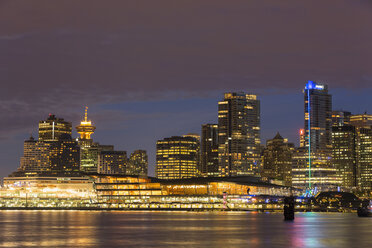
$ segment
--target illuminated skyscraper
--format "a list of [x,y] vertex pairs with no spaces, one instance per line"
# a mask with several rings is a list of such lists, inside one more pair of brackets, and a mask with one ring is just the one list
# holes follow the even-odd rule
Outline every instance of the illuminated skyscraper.
[[340,182],[335,166],[332,163],[332,129],[332,98],[328,91],[328,85],[318,84],[310,80],[306,85],[304,90],[305,134],[305,146],[297,148],[293,156],[292,181],[293,187],[306,188],[313,191],[334,190],[339,186]]
[[[305,133],[307,138],[306,141],[306,147],[310,143],[310,149],[313,153],[318,150],[323,150],[330,149],[332,145],[331,142],[332,113],[332,96],[328,92],[328,86],[323,84],[318,84],[310,80],[306,85],[304,90],[305,114]],[[309,134],[309,129],[310,131],[310,137]]]
[[67,122],[63,120],[65,119],[60,118],[56,118],[55,115],[50,114],[48,118],[45,120],[39,122],[39,141],[54,141],[58,140],[60,136],[66,134],[71,136],[72,132],[72,126],[71,122]]
[[130,175],[134,175],[147,176],[148,174],[148,159],[147,152],[144,150],[135,150],[135,151],[131,153],[129,160],[127,173],[125,174]]
[[342,185],[345,190],[355,190],[360,191],[364,194],[372,191],[372,115],[365,114],[355,115],[349,115],[349,125],[334,126],[332,129],[333,145],[333,163],[338,170],[338,172],[342,179]]
[[202,125],[201,148],[201,165],[199,170],[202,176],[219,176],[218,155],[218,124],[205,124]]
[[219,137],[218,139],[219,147],[218,151],[219,155],[219,170],[220,176],[258,175],[258,171],[260,158],[260,101],[258,100],[256,95],[241,93],[225,93],[224,100],[218,103],[218,121]]
[[288,186],[292,186],[292,154],[294,150],[294,144],[288,142],[288,140],[283,138],[278,132],[277,135],[272,139],[267,141],[266,149],[264,149],[261,173],[261,177],[269,179],[274,179],[278,180],[283,181],[283,185]]
[[332,127],[332,161],[337,170],[341,180],[341,185],[343,189],[349,191],[354,189],[358,186],[357,179],[357,161],[358,163],[357,154],[357,135],[355,127],[350,125],[336,125]]
[[157,150],[156,157],[156,177],[162,179],[174,179],[189,178],[198,176],[198,171],[197,169],[199,156],[198,158],[199,141],[195,137],[189,137],[171,136],[173,137],[162,139],[164,140],[158,140],[156,146]]

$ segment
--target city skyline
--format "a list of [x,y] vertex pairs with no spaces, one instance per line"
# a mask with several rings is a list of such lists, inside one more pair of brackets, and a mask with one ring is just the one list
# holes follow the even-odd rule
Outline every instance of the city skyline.
[[[299,128],[295,130],[295,128],[289,129],[281,129],[285,131],[283,131],[276,129],[274,124],[271,128],[275,133],[265,132],[267,128],[261,131],[261,136],[265,137],[260,139],[263,146],[266,142],[266,141],[272,138],[276,132],[284,133],[283,134],[284,137],[289,138],[289,141],[295,144],[296,147],[299,146],[299,130],[303,128],[303,126],[299,126]],[[147,149],[143,146],[133,147],[133,150],[129,149],[125,149],[117,148],[120,150],[124,150],[128,152],[134,151],[139,149],[143,149],[148,151],[149,155],[149,176],[155,176],[155,167],[156,163],[155,154],[156,140],[150,141],[150,143],[147,147],[150,147]],[[187,132],[187,130],[194,130],[194,134],[195,133],[201,134],[201,127],[203,123],[195,123],[196,127],[192,128],[188,128],[186,124],[181,128],[186,132],[176,134],[168,132],[167,134],[168,136],[161,137],[158,139],[162,139],[169,136],[183,135],[191,132]],[[216,108],[215,110],[216,112],[211,114],[215,115],[216,123],[218,119],[218,101],[222,100],[223,94],[218,98],[216,98],[214,104]],[[9,174],[15,171],[19,164],[19,158],[13,158],[13,160],[18,160],[15,166],[9,166]],[[80,121],[84,121],[84,118],[82,118],[82,113],[85,108],[81,108],[79,122],[72,122],[72,126],[76,126]],[[300,116],[296,116],[301,120],[295,120],[303,125],[303,112]],[[95,141],[101,142],[97,139],[106,139],[100,135],[96,139],[97,132],[95,132],[94,137]],[[80,136],[76,131],[73,127],[73,138],[77,138]],[[17,143],[21,144],[21,151],[22,147],[23,140],[27,140],[28,136],[22,140],[22,138],[18,139]],[[298,92],[299,100],[303,102],[303,92]],[[117,147],[122,147],[126,145],[122,143],[112,143]],[[89,114],[90,118],[97,127],[96,122],[94,119],[94,115]],[[35,128],[33,133],[37,138],[37,124],[34,124]],[[67,119],[63,116],[55,115],[59,118],[65,119],[65,121],[72,121]],[[337,99],[337,95],[335,96],[332,89],[330,89],[330,93],[334,95],[332,96]],[[266,123],[261,121],[262,126],[267,127]],[[261,115],[265,116],[265,112],[261,111]],[[127,143],[133,143],[129,139]],[[341,108],[345,110],[349,111],[350,109]],[[354,114],[359,114],[352,111],[350,111]],[[98,134],[100,130],[100,127],[98,127]],[[334,109],[340,109],[335,106]],[[49,113],[49,119],[50,117],[52,113]],[[261,104],[265,105],[265,101]],[[95,114],[99,116],[99,112]],[[108,132],[104,130],[103,133]],[[281,115],[280,111],[278,114]],[[261,99],[259,95],[257,96]],[[95,110],[90,108],[90,110]],[[304,83],[303,86],[304,89]],[[303,105],[302,108],[303,111]]]

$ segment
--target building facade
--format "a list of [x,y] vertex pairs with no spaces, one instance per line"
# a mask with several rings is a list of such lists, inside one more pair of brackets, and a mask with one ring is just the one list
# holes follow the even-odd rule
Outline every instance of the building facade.
[[40,121],[39,122],[39,131],[38,133],[39,137],[39,141],[57,141],[61,135],[62,135],[66,134],[71,136],[72,134],[72,126],[71,122],[67,122],[62,118],[58,118],[54,115],[51,114],[46,120]]
[[144,150],[135,150],[135,151],[131,153],[129,160],[127,173],[128,175],[147,176],[148,174],[148,156],[146,151]]
[[307,189],[312,193],[327,190],[335,190],[340,184],[340,180],[336,169],[332,162],[332,97],[328,92],[328,85],[320,84],[310,81],[306,85],[304,91],[304,125],[305,145],[297,149],[293,156],[292,181],[292,186]]
[[272,139],[267,141],[267,145],[263,152],[261,174],[261,178],[272,179],[283,181],[283,185],[288,186],[292,186],[292,155],[294,151],[294,144],[288,142],[288,140],[283,138],[279,133]]
[[126,174],[127,172],[128,160],[126,151],[101,151],[99,157],[98,164],[98,173],[101,174]]
[[225,93],[224,100],[218,103],[218,123],[219,135],[218,140],[219,146],[218,150],[219,156],[219,172],[220,176],[257,175],[260,161],[260,101],[258,100],[256,95],[241,93]]
[[200,165],[201,165],[199,170],[202,176],[219,176],[218,151],[218,124],[202,124],[201,147],[201,161]]
[[332,153],[333,163],[337,170],[341,180],[341,185],[344,190],[349,191],[354,190],[358,187],[357,176],[357,164],[358,160],[357,155],[357,140],[355,127],[350,125],[338,125],[332,127],[332,146],[333,144]]
[[198,152],[199,148],[199,142],[196,138],[192,137],[176,136],[172,136],[172,137],[157,141],[156,146],[157,150],[156,155],[156,177],[162,179],[175,179],[197,177],[198,175],[198,164],[199,156]]

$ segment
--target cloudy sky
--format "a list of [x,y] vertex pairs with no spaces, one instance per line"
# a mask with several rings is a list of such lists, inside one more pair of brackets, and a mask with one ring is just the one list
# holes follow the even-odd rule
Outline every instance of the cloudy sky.
[[103,144],[114,144],[117,149],[131,151],[139,148],[148,150],[150,158],[150,171],[153,175],[155,160],[155,141],[164,137],[200,131],[200,124],[217,122],[217,101],[221,99],[224,91],[243,91],[258,94],[261,100],[262,128],[262,142],[274,136],[277,131],[297,144],[298,140],[298,131],[303,125],[303,101],[302,90],[308,79],[328,83],[334,102],[334,109],[344,109],[355,113],[372,112],[372,0],[315,0],[309,1],[287,0],[210,0],[196,1],[188,0],[104,1],[90,0],[38,1],[0,0],[0,177],[5,176],[18,168],[24,140],[31,134],[37,135],[37,123],[51,112],[72,122],[74,126],[81,120],[85,105],[89,105],[89,114],[97,129],[93,139]]

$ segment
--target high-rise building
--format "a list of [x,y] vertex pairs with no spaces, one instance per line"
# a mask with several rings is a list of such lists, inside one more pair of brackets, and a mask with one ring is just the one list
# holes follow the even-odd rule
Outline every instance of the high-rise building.
[[197,169],[199,157],[198,152],[199,146],[199,142],[196,138],[192,137],[178,136],[172,136],[172,137],[157,141],[156,146],[157,150],[156,157],[156,177],[162,179],[172,179],[189,178],[198,176],[198,171]]
[[288,186],[292,186],[292,154],[294,150],[294,144],[288,142],[288,140],[283,138],[278,132],[273,139],[267,141],[267,145],[263,152],[261,175],[262,178],[279,180],[283,182],[283,185]]
[[48,118],[45,120],[39,122],[39,141],[54,141],[58,140],[60,136],[66,134],[71,136],[72,132],[72,126],[71,122],[64,121],[64,119],[60,118],[56,118],[56,116],[51,114],[50,114]]
[[323,84],[318,84],[310,80],[306,85],[304,90],[305,114],[305,133],[307,138],[306,141],[306,147],[310,142],[310,151],[314,152],[320,150],[331,149],[332,146],[331,141],[332,113],[332,96],[328,92],[328,86]]
[[36,140],[32,137],[31,137],[24,142],[24,151],[20,161],[20,166],[18,170],[19,171],[27,173],[35,173],[46,172],[51,170],[50,165],[50,143],[41,142]]
[[67,134],[64,134],[59,137],[58,141],[50,142],[50,165],[51,171],[63,174],[68,174],[74,172],[79,172],[80,166],[80,148],[77,141],[71,138],[71,136]]
[[129,160],[127,173],[125,174],[130,175],[134,175],[147,176],[148,174],[148,159],[147,152],[144,150],[135,150],[135,151],[131,153]]
[[333,158],[333,164],[335,165],[342,180],[342,185],[344,190],[357,191],[363,194],[367,194],[372,191],[372,115],[365,114],[355,115],[349,115],[349,125],[335,126],[332,128]]
[[358,187],[360,191],[370,197],[372,196],[372,128],[371,126],[357,129],[357,173]]
[[297,148],[293,156],[292,181],[293,186],[313,191],[334,190],[339,186],[340,182],[336,169],[331,160],[332,156],[332,98],[328,91],[328,86],[323,84],[318,84],[310,80],[305,87],[304,91],[305,146]]
[[99,160],[98,173],[103,174],[126,174],[127,164],[128,166],[128,160],[126,151],[102,151],[99,156]]
[[357,186],[357,161],[358,163],[357,154],[357,146],[356,131],[354,126],[348,125],[336,125],[332,127],[332,161],[337,170],[341,180],[341,185],[343,189],[349,191],[355,189]]
[[345,111],[332,111],[332,126],[341,126],[348,125],[350,120],[351,112]]
[[256,95],[241,93],[225,93],[224,100],[218,103],[218,120],[219,136],[218,140],[219,146],[219,170],[220,176],[256,175],[260,174],[258,172],[260,157],[260,101],[258,100]]
[[201,165],[199,170],[202,176],[219,176],[218,152],[218,124],[202,124],[201,147]]

